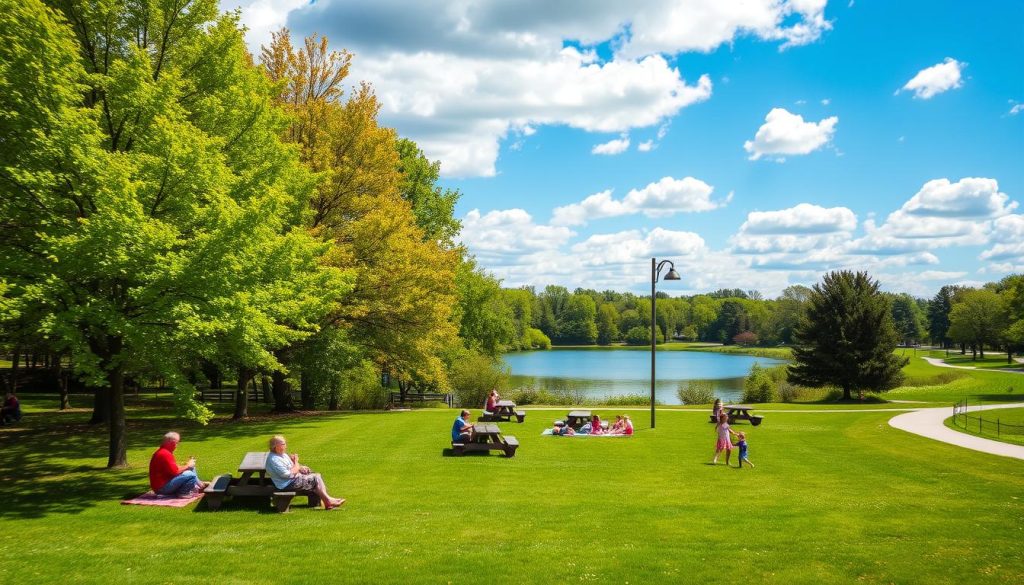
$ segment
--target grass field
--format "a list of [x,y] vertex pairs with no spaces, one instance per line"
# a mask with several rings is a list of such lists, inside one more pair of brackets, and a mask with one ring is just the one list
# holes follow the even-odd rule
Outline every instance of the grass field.
[[[1024,463],[942,444],[891,428],[886,422],[907,404],[772,404],[762,426],[735,425],[748,433],[754,469],[708,465],[715,438],[705,410],[661,409],[653,431],[644,411],[630,411],[638,432],[630,439],[577,439],[539,436],[566,407],[530,410],[525,424],[503,423],[501,428],[520,439],[518,456],[452,456],[446,451],[454,410],[273,416],[261,414],[242,424],[227,421],[227,408],[206,428],[172,419],[162,400],[129,400],[129,469],[105,470],[106,431],[88,426],[88,397],[76,395],[72,412],[55,412],[56,397],[22,397],[26,415],[21,426],[0,428],[0,556],[0,583],[510,583],[590,582],[649,583],[1022,583],[1024,574]],[[147,460],[163,432],[170,428],[184,434],[179,456],[196,455],[203,478],[235,470],[245,451],[263,450],[270,435],[283,432],[306,464],[323,473],[332,492],[349,500],[340,511],[307,510],[301,497],[289,515],[276,515],[262,502],[231,501],[215,514],[201,504],[179,509],[120,506],[119,500],[145,491]],[[906,367],[913,385],[888,393],[887,398],[950,404],[969,392],[1002,402],[1020,398],[1024,376],[991,371],[938,369],[917,358]],[[926,384],[952,372],[957,377],[943,384]],[[1024,408],[999,412],[1024,417]]]
[[946,419],[945,425],[952,429],[973,435],[1017,445],[1024,445],[1024,407],[1020,408],[1011,408],[977,412],[972,412],[966,417],[959,417],[955,422],[952,417]]

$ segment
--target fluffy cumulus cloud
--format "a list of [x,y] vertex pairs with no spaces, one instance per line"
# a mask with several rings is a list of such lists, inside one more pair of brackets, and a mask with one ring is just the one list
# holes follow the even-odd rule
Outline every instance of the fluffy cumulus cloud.
[[556,208],[553,213],[552,225],[580,225],[596,219],[643,213],[648,217],[662,217],[680,213],[710,211],[725,205],[731,200],[731,194],[722,201],[714,201],[710,198],[714,188],[701,180],[690,177],[679,179],[665,177],[640,189],[633,189],[621,200],[613,198],[611,189],[591,195],[580,202]]
[[594,146],[591,151],[592,154],[607,155],[616,155],[625,152],[630,147],[630,140],[628,135],[624,135],[619,138],[603,143]]
[[991,241],[994,245],[980,254],[979,259],[995,262],[1012,263],[1019,265],[1024,265],[1024,215],[1020,214],[1002,216],[993,221]]
[[757,160],[764,156],[779,160],[788,155],[804,155],[814,151],[827,144],[833,137],[838,120],[836,116],[829,117],[817,122],[805,121],[801,115],[791,113],[783,108],[774,108],[767,115],[764,123],[758,130],[753,141],[745,141],[744,148],[750,155],[750,160]]
[[751,213],[731,240],[735,251],[741,253],[782,253],[820,251],[850,239],[857,225],[856,215],[846,207],[825,208],[805,202],[789,209]]
[[997,180],[986,178],[965,178],[955,183],[943,178],[929,181],[899,209],[889,214],[881,226],[870,220],[865,223],[866,236],[854,243],[853,249],[861,253],[878,254],[894,254],[937,247],[982,245],[987,242],[998,219],[1011,213],[1019,204],[1000,191]]
[[[832,26],[824,17],[825,0],[751,0],[744,2],[713,0],[653,0],[636,5],[615,0],[488,2],[481,0],[425,0],[411,3],[403,0],[222,0],[222,9],[242,8],[242,22],[249,27],[248,40],[253,50],[269,39],[269,32],[286,23],[296,37],[320,32],[356,54],[350,79],[371,81],[381,99],[383,121],[419,143],[429,157],[441,160],[445,176],[494,176],[502,141],[525,126],[565,125],[591,132],[621,132],[662,124],[685,107],[709,98],[713,86],[705,75],[684,75],[663,56],[686,51],[710,51],[743,36],[777,43],[782,48],[811,43]],[[609,42],[615,54],[602,61],[591,48]]]
[[929,99],[939,94],[962,86],[962,71],[968,64],[947,57],[944,62],[924,69],[919,72],[900,89],[896,93],[904,91],[913,92],[915,98],[922,99]]
[[482,215],[479,210],[474,209],[466,214],[462,221],[463,225],[460,238],[472,251],[492,257],[507,255],[513,256],[543,250],[556,249],[564,244],[575,234],[567,227],[536,224],[528,212],[521,209],[494,210]]

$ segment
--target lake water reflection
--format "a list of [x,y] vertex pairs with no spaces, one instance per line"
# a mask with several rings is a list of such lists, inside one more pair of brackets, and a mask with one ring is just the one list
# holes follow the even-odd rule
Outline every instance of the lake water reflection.
[[[615,349],[553,349],[548,351],[521,352],[505,354],[504,359],[511,369],[513,387],[532,386],[538,389],[579,392],[596,399],[629,394],[650,395],[650,351]],[[767,367],[786,362],[768,358],[707,352],[677,351],[659,351],[657,355],[657,370],[656,397],[662,404],[678,404],[677,387],[693,379],[712,381],[717,395],[727,402],[739,400],[742,395],[742,380],[755,362]]]

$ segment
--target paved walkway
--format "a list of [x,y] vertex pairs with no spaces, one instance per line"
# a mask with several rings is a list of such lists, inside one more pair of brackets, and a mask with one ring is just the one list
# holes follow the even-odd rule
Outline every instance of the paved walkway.
[[[943,421],[952,415],[952,406],[920,409],[893,417],[889,422],[892,427],[932,439],[982,452],[1024,460],[1024,447],[987,439],[956,431],[944,426]],[[968,407],[969,412],[977,411],[1021,407],[1024,403],[1016,403]]]
[[[973,366],[958,366],[949,364],[941,359],[921,356],[921,357],[933,366],[951,368],[955,369],[976,370],[981,369]],[[1024,374],[1024,369],[985,369],[989,371],[1018,374]],[[1020,358],[1015,358],[1018,363],[1023,363]]]

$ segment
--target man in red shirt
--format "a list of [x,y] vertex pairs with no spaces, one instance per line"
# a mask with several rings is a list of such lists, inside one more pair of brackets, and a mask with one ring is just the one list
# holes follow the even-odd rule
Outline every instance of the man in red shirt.
[[197,490],[204,489],[208,484],[199,480],[195,470],[195,458],[191,458],[183,465],[179,465],[172,454],[180,441],[180,435],[173,431],[165,434],[162,443],[151,458],[149,469],[149,477],[152,490],[157,494],[170,496],[185,495]]

